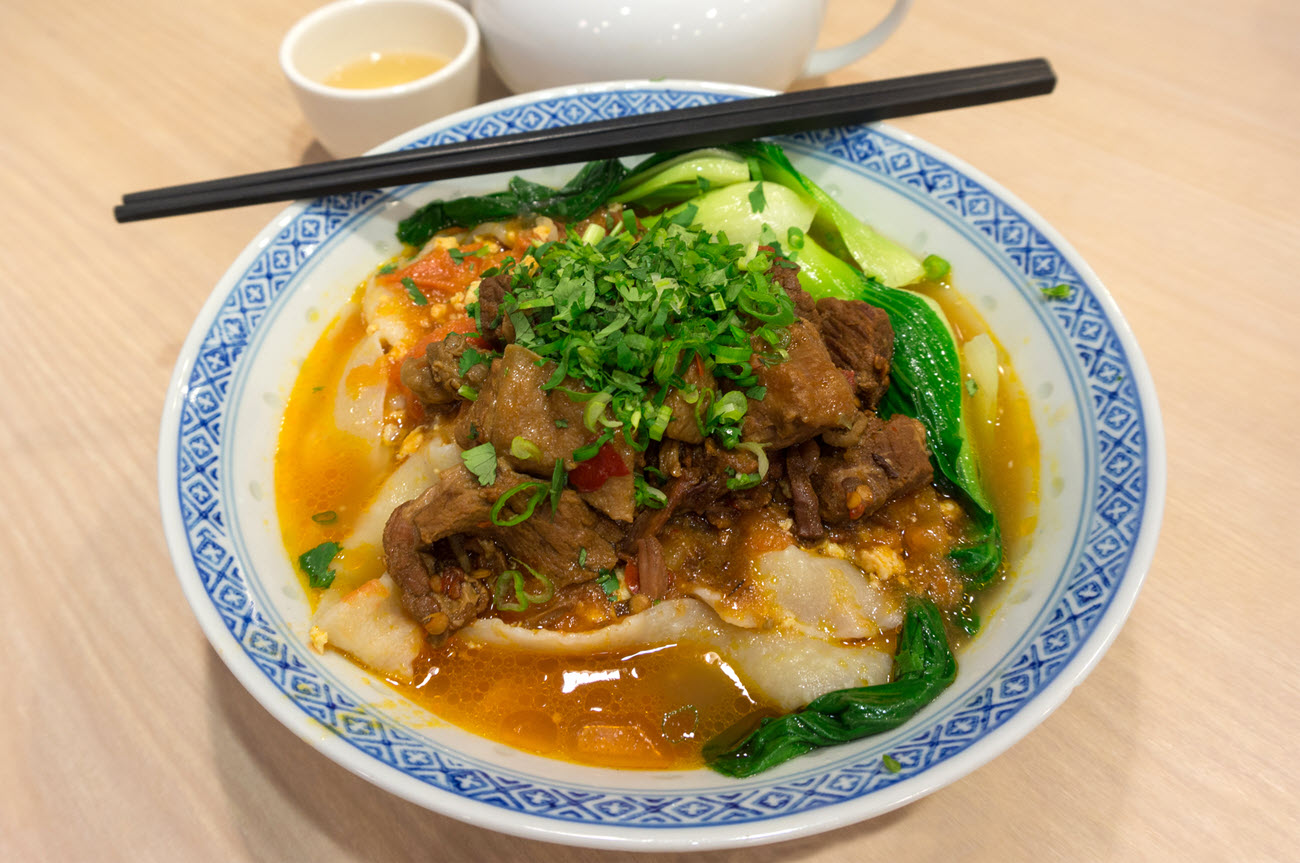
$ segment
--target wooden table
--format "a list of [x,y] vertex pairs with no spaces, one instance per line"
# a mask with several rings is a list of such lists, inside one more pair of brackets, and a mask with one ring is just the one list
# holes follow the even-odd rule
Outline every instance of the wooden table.
[[[900,121],[1008,186],[1070,238],[1107,284],[1139,337],[1157,384],[1167,429],[1169,480],[1163,535],[1150,577],[1127,626],[1092,675],[1054,715],[1009,752],[967,778],[897,813],[817,837],[716,858],[764,860],[1294,860],[1300,858],[1300,666],[1296,499],[1300,499],[1300,301],[1300,6],[1286,0],[1027,3],[1016,0],[922,0],[898,34],[878,53],[828,78],[831,83],[1039,55],[1051,58],[1062,80],[1053,97]],[[279,37],[315,0],[226,0],[219,2],[8,0],[0,16],[0,460],[0,559],[3,563],[0,777],[0,860],[600,860],[618,855],[532,843],[472,828],[406,803],[349,774],[296,739],[246,694],[206,643],[177,587],[160,530],[155,465],[158,418],[170,372],[191,321],[216,280],[277,205],[119,226],[109,212],[121,192],[322,158],[276,67]],[[824,41],[858,29],[879,4],[831,0]]]

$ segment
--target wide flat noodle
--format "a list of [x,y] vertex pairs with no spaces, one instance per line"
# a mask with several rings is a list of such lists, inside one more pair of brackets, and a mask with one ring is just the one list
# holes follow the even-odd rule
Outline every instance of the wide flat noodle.
[[576,633],[526,629],[494,619],[480,619],[462,630],[459,637],[495,645],[557,655],[585,655],[622,652],[681,642],[703,645],[713,650],[729,664],[752,694],[784,710],[795,710],[827,691],[888,682],[893,658],[888,654],[867,646],[848,646],[794,632],[752,631],[727,624],[700,601],[686,598],[667,601],[598,630]]
[[345,548],[356,548],[365,545],[381,548],[384,528],[392,512],[402,503],[415,498],[435,483],[441,471],[461,463],[460,450],[453,441],[447,441],[436,432],[431,434],[427,442],[403,461],[385,481],[372,501],[354,523],[352,532],[343,544]]
[[898,600],[866,577],[859,568],[844,560],[812,554],[793,545],[784,549],[765,553],[755,560],[752,577],[747,581],[745,589],[725,596],[718,590],[705,585],[691,585],[686,589],[709,605],[727,623],[749,629],[774,629],[799,632],[812,637],[844,639],[872,638],[902,625],[903,610]]
[[313,618],[312,645],[322,650],[327,643],[347,653],[379,673],[400,681],[409,682],[413,676],[413,664],[424,642],[424,632],[403,609],[393,581],[386,575],[369,581],[350,591],[332,588],[322,593],[320,603]]

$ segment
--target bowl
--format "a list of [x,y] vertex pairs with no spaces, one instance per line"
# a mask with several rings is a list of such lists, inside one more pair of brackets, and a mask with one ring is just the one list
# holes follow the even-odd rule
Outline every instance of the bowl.
[[[884,813],[956,780],[1008,748],[1056,708],[1104,654],[1134,602],[1153,555],[1166,479],[1162,429],[1151,379],[1134,338],[1098,278],[1061,236],[1014,196],[962,161],[890,126],[837,128],[781,139],[789,158],[822,187],[904,244],[947,256],[960,288],[1001,336],[1027,391],[1041,446],[1040,505],[1036,527],[1009,586],[981,634],[960,653],[958,681],[912,720],[892,732],[806,756],[748,780],[730,780],[706,771],[623,771],[575,765],[516,751],[438,721],[339,655],[317,655],[308,647],[309,607],[279,536],[273,497],[272,460],[280,417],[299,363],[366,273],[398,250],[395,225],[421,202],[502,188],[505,174],[335,196],[290,206],[257,235],[218,283],[187,337],[171,383],[161,429],[159,473],[164,527],[180,582],[203,630],[232,672],[260,703],[313,748],[389,792],[452,817],[502,832],[570,844],[655,850],[712,848],[771,842],[837,827]],[[388,148],[412,147],[762,95],[763,91],[700,82],[614,83],[529,94],[478,107],[400,136]],[[574,167],[527,171],[532,179],[559,184]],[[1068,298],[1047,299],[1042,286],[1067,284]],[[896,774],[881,764],[886,753],[899,762]]]
[[[296,23],[286,34],[279,51],[280,66],[321,146],[338,158],[358,155],[402,132],[435,119],[467,108],[475,103],[478,88],[480,36],[474,18],[452,0],[340,0],[317,9]],[[409,81],[400,71],[389,86],[337,86],[330,76],[359,61],[384,59],[420,62],[432,57],[446,62],[442,67]]]

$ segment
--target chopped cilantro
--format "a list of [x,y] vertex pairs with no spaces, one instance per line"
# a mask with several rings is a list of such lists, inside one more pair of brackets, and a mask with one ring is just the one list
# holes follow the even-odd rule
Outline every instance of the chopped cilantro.
[[447,250],[452,261],[457,265],[461,265],[466,257],[483,257],[490,254],[490,249],[486,246],[480,246],[480,248],[470,252],[465,252],[455,248]]
[[332,583],[336,574],[334,570],[329,568],[330,564],[342,549],[338,543],[331,541],[327,541],[300,555],[298,559],[300,567],[307,576],[311,587],[321,589],[328,588]]
[[580,547],[577,560],[580,568],[584,568],[588,556],[586,547]]
[[491,442],[487,442],[462,452],[461,457],[466,467],[477,479],[482,486],[492,485],[496,480],[497,456],[494,448]]
[[418,306],[422,306],[427,305],[428,301],[426,297],[421,291],[414,281],[409,277],[404,277],[401,281],[401,283],[414,303]]
[[608,569],[603,569],[599,571],[596,581],[611,602],[617,600],[621,587],[620,581],[616,573]]
[[393,273],[397,268],[396,264],[392,263],[388,263],[379,268],[377,272],[380,275],[387,275]]
[[968,378],[965,383],[966,392],[973,397],[979,389],[977,382],[972,378]]
[[1066,284],[1059,284],[1054,286],[1040,289],[1042,294],[1045,299],[1069,299],[1071,292],[1070,286]]
[[711,187],[710,181],[702,174],[697,175],[697,182],[699,190],[702,193],[708,192]]
[[754,213],[760,213],[764,211],[766,204],[762,181],[760,180],[748,196],[751,208]]
[[312,388],[312,392],[314,393],[319,392],[324,390],[324,386],[319,385]]
[[558,418],[554,422],[555,427],[559,429],[564,429],[568,427],[568,421],[562,418]]

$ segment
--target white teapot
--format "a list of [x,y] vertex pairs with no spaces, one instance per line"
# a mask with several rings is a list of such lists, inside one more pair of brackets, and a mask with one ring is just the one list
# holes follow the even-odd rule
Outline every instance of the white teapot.
[[482,32],[490,62],[506,85],[517,92],[591,81],[648,78],[700,79],[782,90],[797,78],[820,75],[847,65],[877,47],[897,28],[911,5],[911,0],[896,0],[883,20],[865,34],[837,48],[813,51],[826,7],[825,0],[472,0],[472,9]]

